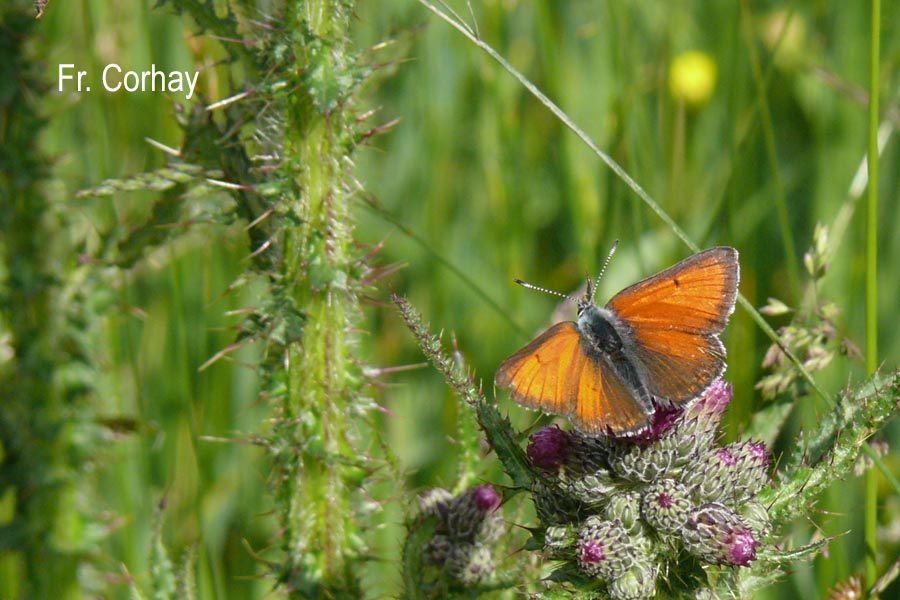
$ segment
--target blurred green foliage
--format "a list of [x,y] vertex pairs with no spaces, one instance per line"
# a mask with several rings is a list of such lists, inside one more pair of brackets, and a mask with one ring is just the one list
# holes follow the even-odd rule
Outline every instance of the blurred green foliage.
[[[867,150],[868,6],[867,2],[569,2],[505,0],[453,5],[486,40],[558,104],[642,185],[701,247],[729,244],[741,251],[742,293],[757,307],[773,296],[796,308],[802,303],[803,257],[818,222],[831,226],[831,265],[817,292],[842,310],[835,322],[842,334],[862,345],[864,320],[863,215],[852,183]],[[492,373],[501,360],[550,322],[554,299],[513,285],[514,276],[567,293],[596,272],[614,238],[622,242],[601,286],[598,301],[689,254],[687,250],[582,143],[494,62],[413,0],[358,3],[354,39],[366,63],[379,67],[357,98],[361,109],[378,109],[363,125],[399,124],[355,151],[352,172],[372,198],[358,197],[356,239],[368,247],[386,240],[375,261],[405,266],[373,294],[357,355],[373,369],[419,363],[422,356],[388,299],[392,290],[409,298],[433,326],[451,333],[491,397]],[[196,555],[198,597],[263,597],[272,586],[255,554],[278,544],[264,451],[250,443],[220,443],[218,437],[247,441],[265,428],[271,407],[259,399],[255,370],[260,348],[249,348],[200,372],[197,368],[234,340],[235,311],[256,301],[255,289],[227,294],[228,285],[245,270],[250,248],[244,230],[210,222],[143,258],[106,288],[93,288],[89,306],[99,323],[92,349],[103,370],[90,404],[97,421],[124,425],[85,465],[76,489],[92,525],[64,524],[90,566],[79,573],[84,593],[127,597],[129,576],[147,585],[156,506],[164,499],[162,536],[176,564],[188,550]],[[60,63],[96,74],[112,61],[130,69],[200,70],[200,106],[223,99],[240,76],[227,62],[229,43],[204,34],[192,19],[146,2],[54,1],[27,33],[26,57],[43,67],[43,83],[24,90],[45,121],[37,149],[49,165],[39,184],[59,223],[49,259],[75,270],[78,254],[101,244],[92,232],[136,227],[144,220],[155,195],[146,191],[77,198],[78,190],[164,166],[166,157],[146,137],[176,148],[182,143],[175,116],[191,109],[182,100],[159,93],[114,94],[57,89]],[[458,468],[458,404],[437,372],[416,370],[384,375],[371,392],[385,411],[371,416],[414,489],[453,484]],[[814,563],[799,563],[793,573],[761,598],[818,597],[862,566],[862,484],[851,478],[825,493],[818,514],[794,525],[799,537],[809,537],[815,522],[825,536],[840,535]],[[896,368],[900,339],[892,324],[900,284],[895,257],[900,256],[900,154],[895,136],[886,143],[881,170],[879,314],[880,363]],[[736,398],[726,417],[728,437],[737,436],[763,400],[755,387],[769,342],[739,308],[724,336]],[[370,491],[382,510],[364,576],[375,597],[397,592],[404,500],[386,483]],[[900,127],[900,2],[884,2],[881,101],[885,121]],[[706,101],[691,105],[672,96],[669,67],[687,51],[701,51],[716,69],[715,87]],[[882,571],[898,553],[900,502],[886,486],[882,491]],[[777,458],[827,407],[810,394],[798,403],[787,435],[774,447]],[[839,357],[816,378],[832,395],[865,374],[860,361]],[[245,27],[279,11],[280,2],[241,0],[234,3]],[[19,559],[8,549],[0,558],[0,596],[18,594]],[[500,406],[522,428],[536,418],[499,397]],[[490,456],[483,461],[485,480],[506,483]],[[31,10],[31,1],[13,0],[2,14]],[[891,426],[885,436],[895,446],[900,430]],[[896,473],[897,454],[889,453],[884,461]],[[0,522],[11,509],[3,499]]]

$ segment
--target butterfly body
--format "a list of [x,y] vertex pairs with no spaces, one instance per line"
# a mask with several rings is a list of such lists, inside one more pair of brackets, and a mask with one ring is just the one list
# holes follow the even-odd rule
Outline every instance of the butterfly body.
[[589,359],[606,365],[608,369],[614,372],[631,391],[633,397],[645,413],[653,414],[652,396],[643,380],[644,376],[638,370],[639,362],[627,349],[632,346],[633,336],[624,323],[610,310],[596,306],[592,303],[582,303],[576,324],[581,340],[582,349]]
[[724,347],[717,336],[724,328],[735,304],[739,274],[736,249],[719,246],[696,254],[679,263],[616,294],[604,308],[594,304],[592,282],[578,305],[578,321],[557,323],[502,363],[494,379],[499,387],[508,388],[514,401],[524,406],[570,417],[577,429],[592,435],[630,436],[645,430],[658,406],[682,406],[703,392],[724,370]]

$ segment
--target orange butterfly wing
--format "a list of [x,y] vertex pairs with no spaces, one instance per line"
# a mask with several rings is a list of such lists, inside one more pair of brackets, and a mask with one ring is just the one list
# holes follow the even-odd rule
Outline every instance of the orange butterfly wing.
[[569,414],[577,402],[575,376],[579,373],[585,357],[581,347],[580,336],[573,322],[561,322],[551,327],[501,364],[495,376],[497,386],[510,389],[511,397],[518,403],[529,408],[565,415]]
[[610,430],[618,434],[636,432],[646,425],[648,418],[631,396],[626,387],[610,366],[589,359],[582,348],[581,336],[573,322],[561,322],[551,327],[501,364],[494,379],[499,387],[508,388],[514,401],[526,407],[570,417],[578,429],[589,434],[605,434]]
[[576,408],[570,417],[580,431],[593,435],[606,435],[611,432],[617,435],[626,435],[638,432],[648,424],[649,416],[633,398],[633,394],[625,385],[610,365],[606,364],[605,359],[600,362],[588,359],[583,361],[581,372],[576,377],[578,388]]
[[643,370],[648,388],[658,398],[676,403],[687,401],[700,393],[724,371],[725,348],[717,336],[725,327],[735,304],[739,279],[738,253],[734,248],[716,247],[696,254],[650,278],[628,287],[611,299],[607,306],[627,325],[634,340],[631,350]]

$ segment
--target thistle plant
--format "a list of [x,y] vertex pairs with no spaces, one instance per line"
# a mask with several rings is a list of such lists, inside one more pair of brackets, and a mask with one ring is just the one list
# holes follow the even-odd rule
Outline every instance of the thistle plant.
[[[659,410],[650,431],[632,438],[589,437],[560,422],[519,431],[502,412],[512,405],[484,390],[463,358],[469,348],[447,345],[402,298],[396,302],[422,350],[460,398],[455,480],[419,493],[407,489],[401,461],[385,437],[370,393],[375,372],[360,351],[364,299],[393,267],[374,267],[380,245],[370,247],[355,232],[356,201],[376,206],[354,173],[357,149],[391,126],[371,125],[359,89],[385,61],[379,50],[353,47],[354,27],[382,29],[409,5],[365,7],[349,0],[280,2],[160,0],[157,5],[186,17],[147,47],[189,33],[189,47],[170,53],[195,59],[208,84],[190,106],[157,97],[178,123],[160,134],[172,147],[152,139],[154,168],[68,195],[93,174],[72,164],[106,165],[102,151],[86,160],[57,138],[76,107],[91,103],[113,113],[98,94],[66,98],[43,86],[54,71],[46,60],[87,39],[77,29],[60,27],[55,11],[76,3],[17,0],[0,8],[0,88],[0,386],[5,391],[0,418],[0,597],[132,596],[136,598],[249,597],[242,585],[266,596],[341,598],[400,597],[746,598],[823,551],[831,540],[792,525],[821,519],[815,508],[823,492],[858,469],[883,469],[889,486],[900,488],[868,443],[898,412],[900,376],[885,370],[827,396],[818,420],[794,438],[785,426],[790,410],[818,384],[809,377],[859,352],[842,333],[838,304],[821,295],[834,249],[827,230],[819,227],[804,263],[811,282],[801,299],[772,299],[762,314],[786,318],[762,364],[768,371],[758,386],[763,403],[737,441],[719,434],[733,391],[721,380],[681,411]],[[439,187],[398,194],[397,208],[375,212],[423,247],[499,313],[507,308],[479,286],[480,270],[454,266],[454,245],[424,243],[438,230],[450,240],[497,239],[507,265],[519,264],[564,228],[573,245],[553,249],[585,257],[620,214],[626,187],[690,247],[686,231],[707,231],[726,216],[726,198],[775,198],[786,256],[793,257],[790,225],[805,222],[787,201],[793,180],[829,189],[806,171],[777,170],[799,153],[776,147],[768,85],[785,77],[774,37],[758,60],[752,3],[740,3],[741,18],[719,32],[702,29],[708,52],[674,54],[669,83],[679,113],[671,119],[664,91],[665,62],[692,36],[681,31],[674,47],[659,10],[599,12],[583,3],[558,13],[519,2],[505,21],[498,5],[469,6],[470,26],[443,4],[420,0],[516,77],[522,90],[484,61],[470,80],[449,59],[458,46],[441,43],[417,47],[380,72],[401,73],[383,105],[403,122],[429,125],[410,105],[436,105],[445,142],[433,145],[411,135],[413,154],[389,155],[377,174],[400,182],[411,169]],[[144,313],[152,272],[176,280],[204,280],[227,308],[192,297],[203,310],[160,307],[181,318],[214,313],[209,344],[183,354],[181,340],[159,344],[176,358],[186,415],[175,429],[153,420],[166,384],[143,372],[148,355],[127,344],[152,332]],[[829,156],[836,131],[852,141],[853,120],[830,121],[850,103],[824,102],[816,77],[844,83],[813,55],[802,55],[802,85],[779,85],[777,97],[789,100],[790,139],[799,141],[811,122]],[[269,411],[209,437],[200,403],[208,370],[221,369],[234,407]],[[505,51],[576,114],[596,116],[597,142],[487,44],[496,38],[516,43]],[[199,254],[228,237],[224,281],[200,266],[180,273],[184,255]],[[732,34],[745,22],[757,90],[739,68],[723,69],[715,45],[723,43],[736,66],[744,60]],[[138,119],[85,121],[71,131],[108,132],[113,153],[123,145]],[[746,239],[765,239],[766,205],[750,201],[734,210]],[[145,23],[136,19],[86,45],[107,59]],[[855,576],[834,589],[833,599],[884,592],[898,570],[887,568],[875,587]],[[117,488],[112,470],[144,472],[121,492],[144,501],[121,505],[97,490]],[[736,337],[729,346],[734,382],[754,356]],[[753,264],[762,253],[747,242],[748,271],[762,289],[779,281]],[[112,12],[89,3],[77,7],[100,33]],[[540,44],[574,23],[578,33],[548,53]],[[423,9],[395,49],[434,34],[419,26]],[[455,282],[438,276],[409,282],[438,294]],[[250,449],[254,463],[223,461],[218,449]],[[451,197],[459,223],[423,205]],[[497,351],[496,328],[478,327],[484,353]],[[889,80],[874,73],[867,102],[878,126],[877,85]],[[431,224],[423,234],[406,209],[410,200]],[[668,191],[663,208],[637,182]],[[762,174],[758,146],[766,146],[772,177]],[[663,247],[641,223],[642,247]],[[425,155],[454,161],[441,174]],[[238,479],[262,498],[246,504]],[[723,111],[721,89],[749,91],[730,98]],[[786,263],[792,290],[798,287],[797,267]],[[633,30],[651,43],[629,47]],[[482,186],[485,196],[461,188],[470,181]],[[450,153],[461,146],[474,168]],[[801,208],[830,206],[817,197]],[[880,360],[870,336],[869,362]],[[471,205],[454,201],[465,190]],[[581,77],[580,64],[598,77]]]
[[[362,392],[368,377],[355,354],[363,291],[390,270],[369,265],[377,249],[363,249],[354,241],[351,205],[357,185],[352,173],[352,150],[381,130],[366,131],[359,123],[354,95],[370,70],[361,63],[349,39],[352,2],[311,1],[278,4],[277,14],[259,15],[250,7],[181,0],[160,3],[190,16],[200,29],[221,40],[232,63],[237,66],[231,95],[216,102],[178,108],[176,114],[183,133],[183,144],[176,149],[152,142],[168,156],[168,165],[144,174],[107,181],[80,194],[81,198],[105,197],[134,190],[161,191],[145,222],[126,231],[109,231],[95,260],[115,269],[131,269],[152,249],[170,244],[199,223],[212,223],[245,232],[247,266],[222,293],[249,297],[256,301],[233,312],[242,316],[231,342],[197,366],[201,371],[245,348],[260,348],[257,365],[262,398],[272,406],[271,426],[244,436],[267,450],[271,466],[272,495],[281,522],[277,556],[263,563],[276,588],[299,597],[361,597],[360,565],[367,553],[366,522],[378,505],[362,495],[362,485],[375,471],[393,472],[362,446],[371,442],[365,416],[374,403]],[[151,553],[151,571],[171,573],[171,563],[162,551]],[[171,594],[171,587],[161,587],[159,597]]]
[[658,592],[671,596],[705,585],[704,567],[746,567],[756,559],[757,551],[773,528],[764,509],[754,498],[768,482],[769,455],[763,444],[749,441],[716,446],[716,428],[732,396],[732,388],[719,379],[694,404],[675,418],[664,419],[637,439],[594,438],[548,426],[530,436],[527,455],[544,475],[535,481],[532,493],[543,531],[535,536],[550,558],[561,561],[552,578],[582,583],[594,580],[602,583],[611,598],[649,598]]
[[[519,436],[457,363],[445,355],[438,337],[433,336],[419,314],[402,298],[394,298],[427,357],[474,411],[486,439],[514,483],[507,496],[508,502],[522,492],[531,497],[538,520],[536,525],[522,523],[533,535],[527,548],[540,554],[552,567],[547,579],[569,589],[610,598],[742,597],[777,580],[795,560],[812,557],[824,548],[829,539],[813,540],[798,546],[783,537],[786,524],[811,510],[825,487],[852,472],[862,443],[897,413],[900,376],[875,377],[842,398],[813,434],[797,446],[793,457],[774,471],[767,445],[751,439],[721,444],[718,425],[732,398],[732,387],[720,379],[683,411],[660,409],[650,429],[632,438],[592,437],[551,425],[532,433],[523,447],[512,442]],[[409,530],[406,565],[439,565],[449,575],[445,562],[447,521],[424,528],[422,518]],[[432,491],[422,499],[420,515],[444,514],[454,501],[448,491]],[[422,591],[427,585],[420,578],[410,577],[407,583]],[[452,577],[460,585],[475,581]]]

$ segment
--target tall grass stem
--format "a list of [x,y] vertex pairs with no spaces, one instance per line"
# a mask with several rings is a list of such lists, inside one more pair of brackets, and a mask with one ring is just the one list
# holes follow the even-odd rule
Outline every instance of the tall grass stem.
[[[867,199],[866,248],[866,369],[869,374],[874,373],[878,366],[877,313],[878,185],[878,169],[879,157],[878,146],[880,71],[879,67],[880,53],[881,11],[880,0],[872,0],[871,11],[871,26],[868,155],[868,171],[869,175]],[[877,580],[877,541],[878,515],[877,474],[873,469],[866,472],[865,495],[865,574],[866,588],[870,590]]]

